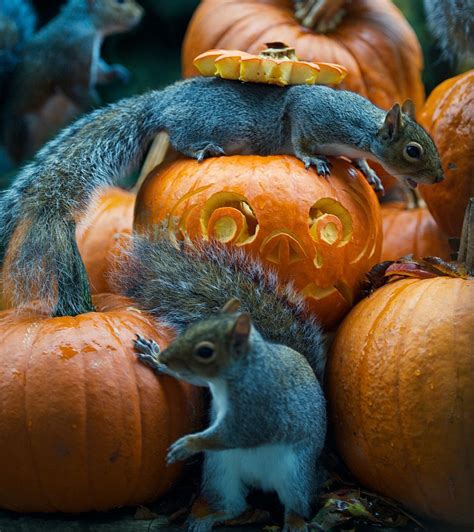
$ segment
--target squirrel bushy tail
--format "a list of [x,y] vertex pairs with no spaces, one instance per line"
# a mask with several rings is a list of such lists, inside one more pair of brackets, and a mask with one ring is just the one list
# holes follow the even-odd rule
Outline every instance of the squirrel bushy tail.
[[135,235],[124,259],[111,276],[117,289],[137,302],[139,307],[150,312],[172,327],[179,333],[190,324],[209,317],[219,312],[228,300],[235,297],[240,300],[242,309],[249,312],[256,327],[267,341],[285,345],[304,355],[318,377],[322,378],[325,362],[325,352],[322,332],[316,320],[305,314],[305,303],[290,284],[283,286],[278,282],[276,274],[261,265],[259,261],[249,256],[243,249],[229,248],[217,242],[174,243],[163,235],[153,240]]
[[34,159],[20,171],[13,185],[0,196],[0,246],[6,254],[2,274],[4,287],[17,307],[39,298],[46,311],[53,311],[55,315],[75,315],[92,310],[87,275],[78,251],[75,236],[76,219],[85,211],[98,189],[115,182],[140,163],[144,151],[160,127],[156,122],[159,115],[160,91],[156,91],[125,100],[96,111],[78,120],[40,150]]

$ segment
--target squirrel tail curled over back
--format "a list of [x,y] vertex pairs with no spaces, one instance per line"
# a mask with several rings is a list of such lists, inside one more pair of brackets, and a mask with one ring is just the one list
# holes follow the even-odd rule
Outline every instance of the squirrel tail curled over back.
[[5,254],[2,278],[3,288],[12,298],[15,306],[21,306],[35,299],[40,301],[45,310],[52,311],[54,315],[75,315],[93,310],[87,275],[76,244],[75,230],[77,218],[85,211],[96,192],[102,187],[115,182],[138,165],[144,151],[160,127],[160,91],[155,91],[119,102],[85,116],[64,130],[41,150],[32,161],[21,170],[11,188],[0,195],[0,248]]
[[134,236],[126,257],[111,276],[118,290],[135,300],[140,308],[148,311],[170,325],[179,333],[191,323],[204,319],[218,312],[231,297],[239,298],[243,309],[249,312],[256,327],[267,341],[285,345],[301,353],[306,358],[318,377],[322,378],[325,362],[325,350],[322,332],[315,319],[305,314],[304,299],[296,293],[291,285],[281,286],[275,273],[263,268],[259,261],[252,258],[242,249],[230,248],[216,242],[185,244],[175,244],[163,235],[155,240]]

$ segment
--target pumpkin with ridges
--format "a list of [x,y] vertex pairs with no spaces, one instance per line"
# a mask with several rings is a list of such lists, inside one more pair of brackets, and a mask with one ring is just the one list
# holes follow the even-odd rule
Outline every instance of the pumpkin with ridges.
[[464,212],[468,203],[469,198],[474,196],[474,73],[474,69],[445,81],[435,88],[428,98],[420,116],[420,122],[432,137],[438,149],[446,179],[435,186],[421,186],[420,191],[430,211],[437,222],[448,236],[460,237]]
[[130,301],[120,296],[103,295],[95,297],[94,302],[99,311],[72,317],[51,318],[31,312],[2,311],[0,317],[0,508],[25,512],[82,512],[150,502],[166,491],[177,478],[181,469],[181,465],[169,467],[164,463],[167,447],[179,437],[197,428],[200,409],[200,394],[198,389],[165,376],[158,378],[136,359],[132,346],[135,334],[154,339],[163,349],[172,338],[173,333],[133,307]]
[[383,242],[381,261],[396,260],[403,256],[411,254],[416,257],[436,256],[446,260],[450,260],[450,248],[447,238],[436,223],[428,210],[423,207],[407,208],[401,203],[392,203],[382,204]]
[[197,55],[211,49],[237,49],[252,53],[259,53],[269,41],[282,41],[295,48],[297,56],[306,61],[342,64],[348,71],[347,79],[337,87],[348,89],[367,97],[377,105],[387,109],[395,102],[411,98],[418,107],[424,102],[424,91],[420,76],[422,67],[422,53],[415,34],[398,9],[388,0],[353,0],[343,5],[346,13],[339,25],[332,31],[326,34],[317,34],[300,25],[295,18],[292,2],[288,0],[203,0],[196,11],[188,27],[183,46],[182,61],[184,77],[188,77],[199,74],[192,63]]
[[474,523],[472,496],[474,492],[474,359],[472,351],[474,324],[474,279],[435,277],[428,279],[403,279],[388,284],[358,304],[345,319],[338,330],[329,357],[327,372],[327,386],[330,417],[338,449],[345,462],[360,482],[374,490],[396,499],[416,513],[447,522],[469,525]]

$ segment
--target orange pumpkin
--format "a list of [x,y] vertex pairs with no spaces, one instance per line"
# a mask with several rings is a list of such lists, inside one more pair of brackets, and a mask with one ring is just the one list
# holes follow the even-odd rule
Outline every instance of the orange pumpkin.
[[192,62],[197,55],[211,49],[236,49],[258,54],[270,41],[282,41],[295,48],[297,56],[305,61],[334,63],[342,65],[349,71],[347,77],[339,87],[351,90],[365,96],[382,108],[388,108],[396,101],[400,102],[410,97],[418,107],[424,102],[424,91],[420,75],[422,67],[422,53],[415,34],[399,10],[388,0],[354,0],[344,3],[345,16],[335,29],[325,34],[318,34],[302,26],[295,18],[291,0],[285,0],[202,0],[191,21],[184,40],[182,57],[183,73],[186,78],[198,74]]
[[382,205],[383,236],[382,261],[395,260],[403,256],[412,254],[416,257],[436,256],[446,260],[450,260],[450,248],[448,240],[434,220],[429,211],[425,208],[406,209],[402,203],[389,203]]
[[136,360],[133,350],[134,334],[154,339],[163,349],[173,336],[171,332],[134,308],[128,299],[108,294],[96,297],[94,302],[99,311],[72,317],[51,318],[33,313],[19,315],[13,311],[0,311],[0,508],[25,512],[83,512],[151,502],[165,492],[178,477],[182,466],[165,466],[166,448],[180,436],[196,429],[200,406],[200,395],[198,389],[165,376],[156,377],[151,370]]
[[474,69],[445,81],[435,88],[426,102],[420,117],[420,122],[431,135],[439,151],[445,175],[445,180],[435,186],[421,186],[420,191],[430,211],[437,222],[448,236],[459,237],[461,233],[463,217],[469,198],[474,196],[474,167],[473,148],[474,126]]
[[350,307],[359,282],[370,267],[379,260],[381,244],[380,210],[376,196],[361,173],[345,160],[333,158],[330,178],[319,177],[314,169],[306,171],[302,162],[291,156],[233,156],[207,159],[201,163],[190,159],[181,159],[158,168],[148,176],[137,197],[135,227],[138,232],[153,232],[155,225],[166,221],[170,233],[182,238],[211,238],[243,248],[277,271],[283,281],[291,281],[299,291],[306,296],[309,307],[327,327],[337,322]]
[[338,330],[329,358],[327,373],[327,388],[331,423],[340,454],[359,481],[372,489],[398,500],[416,513],[448,522],[469,525],[474,524],[474,507],[471,500],[474,490],[474,359],[473,355],[474,307],[474,279],[435,277],[427,279],[404,279],[389,283],[361,302],[350,312]]
[[133,223],[133,214],[135,202],[135,195],[131,193],[115,187],[111,187],[103,190],[96,200],[84,215],[77,227],[76,234],[79,249],[89,277],[92,293],[104,293],[113,291],[106,274],[111,270],[119,252],[120,246],[119,239],[121,235],[131,235]]

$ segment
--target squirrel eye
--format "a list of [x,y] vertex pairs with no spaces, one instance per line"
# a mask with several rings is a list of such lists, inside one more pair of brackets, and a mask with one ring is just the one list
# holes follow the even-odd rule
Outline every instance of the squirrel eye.
[[405,146],[403,154],[405,158],[409,161],[415,161],[420,160],[421,157],[423,153],[423,149],[419,143],[415,142],[410,142]]
[[216,357],[216,352],[214,344],[210,342],[202,342],[198,344],[194,349],[193,354],[195,358],[202,362],[208,363],[213,361]]

